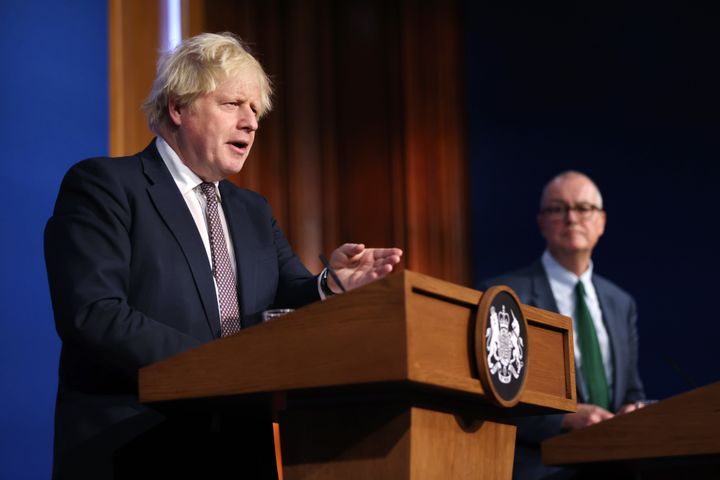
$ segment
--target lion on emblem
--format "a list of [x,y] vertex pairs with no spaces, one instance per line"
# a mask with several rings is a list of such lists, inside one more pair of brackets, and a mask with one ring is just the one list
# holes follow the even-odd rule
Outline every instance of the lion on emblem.
[[[490,325],[486,331],[487,364],[491,375],[497,375],[501,383],[508,384],[513,378],[518,379],[524,365],[523,358],[524,343],[521,335],[519,322],[511,308],[509,315],[504,304],[501,312],[497,312],[493,305],[490,309]],[[512,323],[509,321],[512,314]]]

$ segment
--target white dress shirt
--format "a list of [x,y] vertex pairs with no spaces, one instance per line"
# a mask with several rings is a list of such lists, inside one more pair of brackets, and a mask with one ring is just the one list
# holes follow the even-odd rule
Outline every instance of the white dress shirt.
[[604,367],[608,385],[612,388],[613,367],[608,333],[603,321],[602,313],[596,291],[592,282],[593,265],[591,261],[587,270],[579,277],[559,264],[547,250],[543,254],[541,260],[549,280],[552,292],[560,313],[573,318],[574,346],[575,359],[578,369],[582,364],[582,357],[579,347],[577,332],[577,322],[575,317],[576,301],[575,287],[578,281],[582,281],[585,289],[585,300],[593,321],[603,360]]
[[[171,174],[194,220],[204,244],[210,265],[212,271],[212,257],[206,213],[206,200],[199,187],[204,181],[182,162],[178,155],[162,137],[158,136],[156,140],[156,146],[160,155]],[[218,211],[233,272],[237,275],[237,269],[234,249],[221,203],[221,197],[218,186],[218,182],[214,182],[218,201]],[[317,284],[320,296],[323,301],[326,297],[320,285],[320,276],[318,276]],[[216,294],[217,296],[217,286],[215,282]]]
[[[212,271],[212,257],[208,226],[206,215],[206,199],[199,187],[204,181],[182,162],[177,154],[162,137],[158,136],[156,140],[156,146],[164,162],[171,174],[194,220],[204,244],[210,265]],[[218,187],[218,182],[214,182],[218,203],[219,216],[223,231],[231,265],[234,273],[237,274],[235,255],[232,240],[227,225],[221,202],[221,197]]]

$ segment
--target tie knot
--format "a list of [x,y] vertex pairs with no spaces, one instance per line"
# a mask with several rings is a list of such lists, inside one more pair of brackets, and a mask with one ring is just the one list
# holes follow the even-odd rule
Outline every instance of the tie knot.
[[585,288],[583,283],[581,280],[577,282],[576,287],[576,293],[581,296],[584,297],[585,295]]
[[204,182],[200,184],[201,191],[206,198],[209,203],[214,203],[216,200],[216,193],[215,184],[208,182]]

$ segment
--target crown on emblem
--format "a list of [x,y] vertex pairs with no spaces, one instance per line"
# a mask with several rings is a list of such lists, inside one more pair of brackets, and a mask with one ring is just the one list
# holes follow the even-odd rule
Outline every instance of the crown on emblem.
[[509,329],[510,322],[510,318],[509,314],[505,311],[505,305],[502,306],[502,311],[498,313],[499,322],[499,326],[502,330],[502,328]]

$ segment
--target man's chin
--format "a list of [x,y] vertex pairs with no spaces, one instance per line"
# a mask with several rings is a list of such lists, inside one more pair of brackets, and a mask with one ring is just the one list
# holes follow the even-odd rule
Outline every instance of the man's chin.
[[571,243],[563,246],[562,250],[568,254],[580,254],[588,251],[587,244],[585,243]]
[[571,234],[562,237],[561,241],[564,246],[576,248],[581,248],[586,246],[588,242],[585,236],[577,234]]
[[223,174],[223,178],[228,178],[239,173],[244,166],[245,158],[241,159],[242,160],[236,159],[231,162],[228,162],[222,172]]

